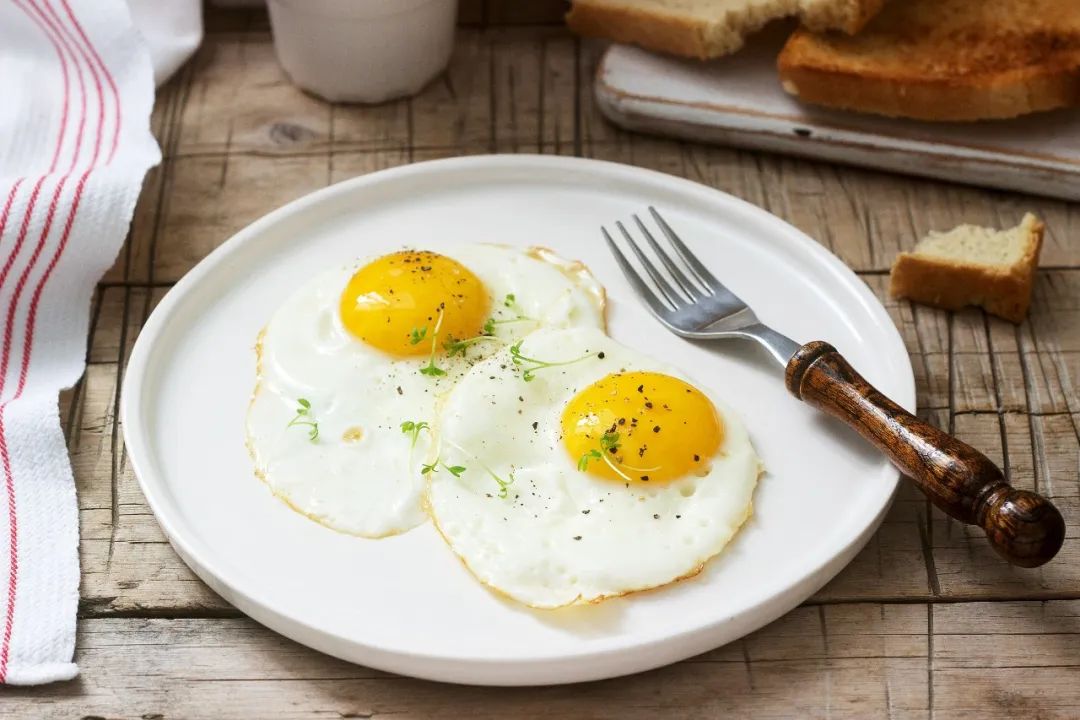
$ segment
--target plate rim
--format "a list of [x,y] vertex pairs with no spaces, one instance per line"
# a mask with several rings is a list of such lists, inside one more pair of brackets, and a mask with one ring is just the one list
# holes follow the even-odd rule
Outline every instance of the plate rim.
[[839,550],[766,599],[740,613],[747,626],[731,632],[731,617],[719,618],[703,626],[622,647],[603,648],[570,655],[515,656],[511,658],[464,657],[435,653],[422,653],[343,638],[273,606],[273,601],[238,588],[214,568],[213,558],[197,552],[185,534],[198,534],[183,521],[160,479],[161,493],[150,480],[149,460],[154,444],[136,421],[143,403],[143,385],[152,371],[152,348],[165,333],[170,318],[191,290],[233,254],[288,217],[368,186],[434,172],[467,172],[514,169],[571,170],[632,181],[667,184],[677,194],[717,195],[749,212],[765,216],[794,233],[780,242],[797,243],[857,294],[871,315],[884,324],[892,346],[880,354],[899,359],[906,382],[894,400],[910,411],[915,408],[915,383],[910,358],[899,331],[880,302],[850,268],[821,244],[781,218],[736,196],[694,181],[647,168],[590,158],[528,154],[496,154],[436,159],[390,168],[350,178],[304,195],[260,217],[231,236],[185,273],[160,301],[143,326],[132,348],[122,383],[119,414],[126,450],[142,494],[173,549],[197,576],[224,599],[261,624],[297,642],[345,660],[396,673],[440,681],[489,685],[533,685],[588,681],[652,669],[722,645],[749,634],[796,607],[835,576],[858,553],[881,524],[899,487],[900,475],[898,470],[875,518],[852,537],[844,540]]

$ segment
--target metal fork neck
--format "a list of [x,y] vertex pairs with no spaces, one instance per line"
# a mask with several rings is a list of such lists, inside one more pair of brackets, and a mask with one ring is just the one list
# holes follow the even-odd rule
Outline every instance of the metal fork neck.
[[695,334],[699,339],[715,339],[737,337],[752,339],[762,346],[773,359],[785,368],[801,346],[789,338],[759,322],[737,329],[705,330]]

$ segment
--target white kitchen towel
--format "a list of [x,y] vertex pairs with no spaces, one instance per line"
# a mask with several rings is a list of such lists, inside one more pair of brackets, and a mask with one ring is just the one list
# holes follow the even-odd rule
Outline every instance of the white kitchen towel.
[[73,660],[79,577],[78,516],[73,479],[58,416],[58,392],[74,383],[83,372],[91,295],[96,282],[114,259],[126,233],[145,172],[161,159],[148,125],[154,96],[151,59],[123,0],[0,0],[0,259],[0,617],[0,683],[30,684],[70,678],[78,672]]
[[160,86],[180,68],[199,46],[203,37],[202,0],[127,0],[134,23],[148,46],[154,71],[155,84]]

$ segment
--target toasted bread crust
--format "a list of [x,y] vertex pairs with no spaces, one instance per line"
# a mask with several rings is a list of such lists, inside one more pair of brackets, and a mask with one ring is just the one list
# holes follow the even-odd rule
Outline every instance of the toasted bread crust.
[[928,80],[916,81],[791,66],[781,64],[781,78],[785,90],[803,101],[836,108],[889,116],[931,121],[949,122],[1003,119],[1080,104],[1080,70],[1066,74],[1039,72],[1007,82],[1003,79],[972,85],[952,81]]
[[1080,104],[1080,3],[1073,0],[979,0],[910,0],[890,5],[856,38],[796,31],[788,40],[777,61],[784,89],[805,101],[826,106],[892,116],[937,121],[965,121],[1004,118]]
[[1007,267],[997,268],[910,253],[900,253],[894,262],[890,277],[890,295],[950,310],[957,310],[967,306],[978,306],[993,314],[1015,323],[1020,323],[1028,311],[1033,283],[1044,232],[1044,224],[1036,220],[1029,228],[1028,243],[1021,261]]
[[846,2],[818,3],[801,7],[799,14],[800,22],[812,32],[823,32],[834,29],[842,31],[850,35],[860,32],[864,27],[883,7],[885,0],[847,0]]
[[[725,52],[722,48],[710,48],[702,25],[677,16],[659,14],[640,8],[600,5],[588,2],[575,2],[566,17],[569,28],[577,34],[593,37],[602,37],[621,43],[638,45],[656,51],[704,60]],[[726,52],[734,52],[738,47],[731,47]]]
[[[710,24],[694,18],[665,11],[661,8],[623,6],[609,0],[575,0],[566,18],[570,30],[581,35],[606,38],[617,42],[637,45],[656,51],[703,60],[731,54],[742,47],[744,38],[771,20],[786,15],[783,11],[764,12],[751,11],[742,16],[732,16],[726,20],[731,24],[730,32],[714,33]],[[881,8],[884,0],[826,0],[799,6],[797,11],[807,26],[819,30],[838,29],[850,33],[859,31]],[[777,6],[789,5],[788,0],[777,0]]]

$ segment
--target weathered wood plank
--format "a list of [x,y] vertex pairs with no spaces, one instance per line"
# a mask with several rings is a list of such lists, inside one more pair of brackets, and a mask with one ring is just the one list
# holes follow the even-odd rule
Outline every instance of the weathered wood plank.
[[1026,389],[1031,412],[1059,412],[1080,413],[1080,271],[1069,272],[1041,273],[1035,285],[1029,321],[1018,328],[1016,333],[1022,355],[1021,364],[1027,380]]
[[41,719],[94,715],[112,718],[183,717],[189,720],[264,717],[271,711],[279,718],[353,717],[539,718],[558,717],[597,718],[696,718],[721,713],[728,717],[816,717],[857,718],[875,716],[926,717],[928,703],[926,606],[849,605],[832,608],[802,608],[742,641],[675,666],[632,677],[586,684],[538,689],[508,689],[449,686],[392,676],[329,658],[284,639],[245,619],[192,620],[90,619],[81,623],[77,657],[83,673],[80,680],[49,687],[5,689],[5,717]]
[[887,276],[877,275],[866,275],[862,278],[883,304],[901,334],[910,357],[917,390],[917,407],[921,409],[940,409],[949,407],[949,379],[950,367],[948,313],[936,309],[914,304],[906,300],[892,298],[888,292],[889,281]]
[[1038,603],[989,603],[933,606],[934,650],[933,657],[934,717],[961,720],[969,718],[1070,718],[1080,716],[1080,662],[1075,651],[1080,643],[1080,603],[1070,601]]
[[332,162],[336,156],[346,152],[365,151],[408,151],[410,147],[410,119],[411,107],[409,102],[395,102],[375,106],[355,105],[330,105],[330,140],[331,146],[328,150]]
[[167,291],[168,287],[155,287],[121,286],[99,287],[94,328],[90,339],[87,358],[90,363],[109,363],[114,367],[129,355],[140,330],[150,313]]
[[492,37],[492,84],[491,88],[493,149],[498,152],[519,152],[540,153],[550,148],[556,153],[565,145],[572,151],[576,112],[575,59],[574,39],[559,29],[542,31],[532,30],[503,31]]
[[236,232],[275,208],[327,184],[329,173],[329,163],[327,154],[290,156],[274,158],[243,154],[231,156],[193,156],[173,158],[169,171],[172,175],[169,196],[161,211],[164,217],[159,233],[145,240],[154,258],[154,281],[159,282],[175,282],[211,251]]
[[986,317],[981,310],[970,308],[951,314],[950,341],[952,363],[950,383],[952,389],[950,407],[954,413],[981,412],[995,412],[998,408],[996,378],[990,354],[990,342]]
[[179,138],[173,151],[177,156],[255,152],[269,154],[307,152],[329,148],[330,105],[304,93],[290,82],[276,60],[269,32],[239,35],[210,35],[194,57],[189,95],[179,115]]
[[490,152],[494,150],[493,104],[494,100],[492,93],[494,45],[488,41],[490,32],[479,30],[463,30],[459,34],[449,68],[444,76],[409,101],[412,120],[412,148],[469,148],[473,152]]
[[1080,630],[1080,604],[1076,601],[885,605],[873,603],[800,608],[744,640],[671,667],[623,679],[543,689],[493,689],[441,685],[398,677],[335,660],[288,641],[246,619],[88,619],[80,625],[77,657],[83,673],[78,681],[34,688],[7,688],[4,692],[5,717],[42,719],[96,716],[113,718],[182,717],[192,720],[263,717],[271,710],[280,718],[355,717],[573,717],[592,718],[701,717],[721,713],[727,718],[844,717],[950,718],[1075,717],[1080,710],[1080,687],[1075,650]]

